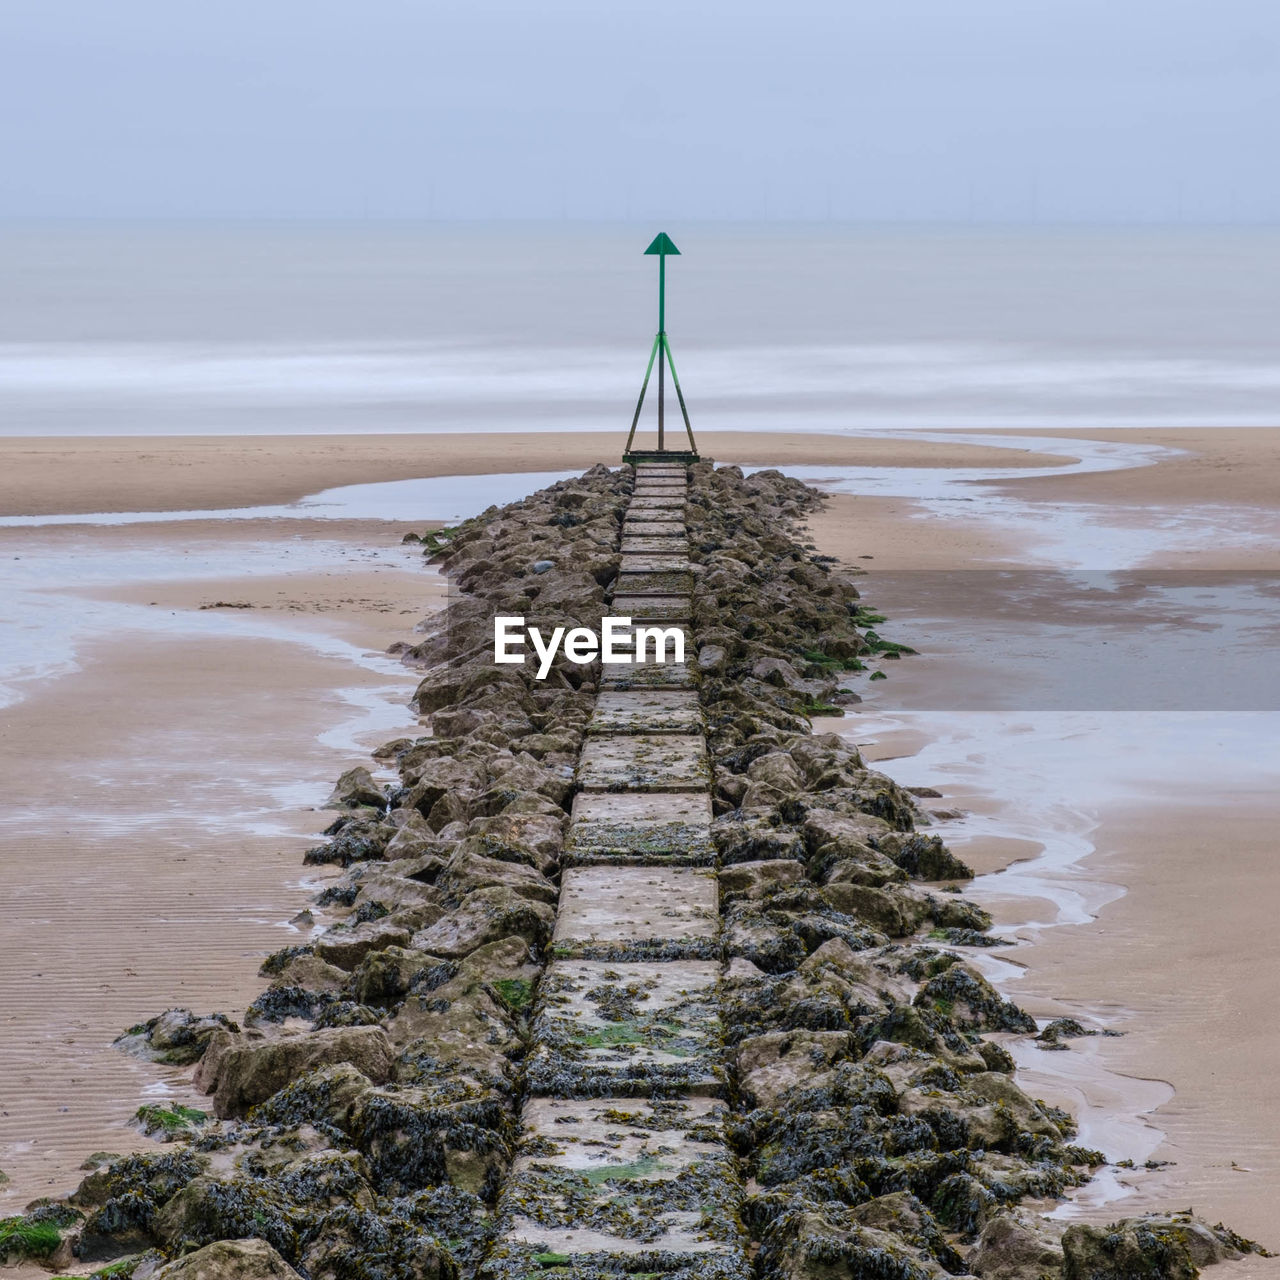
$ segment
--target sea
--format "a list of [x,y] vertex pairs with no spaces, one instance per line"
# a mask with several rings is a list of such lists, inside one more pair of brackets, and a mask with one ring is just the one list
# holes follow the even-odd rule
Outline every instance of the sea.
[[[0,435],[130,435],[626,429],[657,325],[657,260],[642,253],[657,227],[560,224],[150,224],[0,225]],[[1280,231],[1266,228],[891,228],[676,223],[666,227],[682,252],[667,264],[667,332],[696,427],[823,431],[1274,424],[1280,416]]]

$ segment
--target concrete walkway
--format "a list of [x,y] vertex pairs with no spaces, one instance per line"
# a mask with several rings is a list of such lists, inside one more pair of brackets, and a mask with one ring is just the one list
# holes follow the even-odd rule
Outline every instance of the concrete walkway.
[[[550,963],[542,979],[532,1029],[520,1149],[498,1208],[503,1230],[484,1273],[494,1278],[652,1272],[729,1277],[749,1275],[739,1217],[742,1189],[722,1134],[725,1082],[719,1003],[722,956],[718,888],[711,842],[710,768],[693,664],[670,661],[607,666],[579,762]],[[682,469],[641,463],[623,529],[622,564],[610,609],[639,623],[687,624],[692,615],[692,587],[685,523],[686,475]]]

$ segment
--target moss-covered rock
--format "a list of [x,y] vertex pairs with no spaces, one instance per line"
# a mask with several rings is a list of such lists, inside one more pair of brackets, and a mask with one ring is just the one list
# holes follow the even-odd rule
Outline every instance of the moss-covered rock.
[[1013,1031],[1032,1033],[1036,1031],[1035,1020],[1015,1005],[1001,997],[983,977],[968,965],[962,963],[950,966],[942,973],[932,978],[921,988],[915,1000],[916,1006],[940,1013],[963,1029],[975,1031]]
[[1069,1226],[1062,1236],[1063,1280],[1194,1280],[1201,1267],[1260,1251],[1257,1245],[1220,1226],[1212,1226],[1188,1213],[1127,1218],[1103,1228],[1079,1223]]
[[153,1273],[153,1280],[300,1280],[299,1273],[265,1240],[257,1238],[238,1240],[220,1240],[161,1267]]
[[114,1041],[114,1046],[134,1056],[170,1065],[186,1065],[196,1062],[203,1054],[215,1032],[220,1030],[237,1031],[237,1025],[223,1014],[197,1015],[186,1009],[172,1009],[132,1028]]
[[1062,1275],[1063,1255],[1058,1230],[1052,1230],[1045,1221],[1024,1213],[1003,1209],[990,1217],[983,1226],[977,1243],[965,1258],[968,1268],[984,1280],[1043,1280],[1046,1276],[1055,1280]]
[[213,1112],[221,1118],[241,1116],[295,1080],[320,1066],[348,1063],[377,1084],[391,1079],[394,1057],[385,1032],[380,1027],[356,1026],[321,1030],[304,1034],[262,1038],[220,1031],[211,1042],[197,1074],[197,1083],[213,1097]]
[[914,1247],[897,1233],[861,1225],[850,1211],[817,1212],[812,1209],[798,1209],[781,1215],[766,1232],[759,1260],[763,1274],[775,1280],[943,1280],[949,1273],[924,1250]]
[[205,1175],[191,1181],[159,1210],[154,1219],[154,1234],[169,1252],[184,1253],[221,1240],[238,1240],[252,1236],[265,1240],[288,1259],[298,1257],[300,1216],[294,1204],[273,1181],[243,1177],[223,1178]]

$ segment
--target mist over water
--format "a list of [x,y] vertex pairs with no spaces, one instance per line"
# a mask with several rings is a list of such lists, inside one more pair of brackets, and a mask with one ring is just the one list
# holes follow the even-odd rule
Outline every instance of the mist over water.
[[[641,253],[653,227],[557,226],[121,224],[8,227],[0,243],[0,435],[183,434],[626,428],[656,323],[655,268]],[[1280,398],[1280,232],[1264,229],[1081,229],[886,230],[694,224],[668,227],[684,254],[669,263],[668,328],[696,427],[834,431],[879,428],[1272,424]]]

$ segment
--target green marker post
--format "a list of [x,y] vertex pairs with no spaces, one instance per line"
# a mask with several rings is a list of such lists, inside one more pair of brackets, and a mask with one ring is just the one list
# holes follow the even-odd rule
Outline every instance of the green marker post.
[[[659,257],[659,286],[658,329],[650,355],[623,458],[628,461],[640,456],[632,448],[645,396],[655,361],[658,365],[658,455],[663,455],[673,460],[696,460],[698,455],[686,405],[676,372],[665,328],[665,259],[668,254],[679,255],[680,251],[664,231],[658,234],[644,252]],[[689,451],[667,451],[665,445],[665,370],[669,365],[689,442]]]
[[[664,372],[666,361],[660,357],[658,367],[659,380],[658,387],[658,451],[664,451]],[[666,253],[660,251],[659,290],[659,321],[657,339],[661,343],[665,338],[665,261]],[[660,238],[666,238],[662,232]]]

